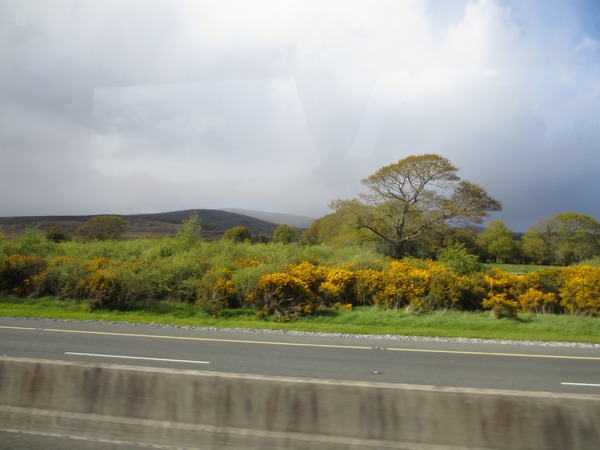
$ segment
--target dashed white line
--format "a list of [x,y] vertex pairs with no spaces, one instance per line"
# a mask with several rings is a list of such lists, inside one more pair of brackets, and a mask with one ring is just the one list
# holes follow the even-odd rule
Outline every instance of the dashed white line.
[[561,385],[575,386],[594,387],[600,387],[600,384],[590,383],[585,383],[567,382],[561,382]]
[[149,357],[131,356],[119,355],[97,354],[87,353],[69,352],[65,352],[66,355],[85,356],[97,357],[112,358],[127,359],[146,360],[153,361],[174,362],[178,362],[196,364],[210,364],[210,362],[206,361],[185,360],[173,359],[169,359]]

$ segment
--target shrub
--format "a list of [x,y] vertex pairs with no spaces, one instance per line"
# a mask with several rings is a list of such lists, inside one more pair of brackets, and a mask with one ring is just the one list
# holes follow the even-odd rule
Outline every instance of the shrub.
[[298,233],[297,229],[289,225],[285,224],[281,224],[274,230],[273,237],[273,241],[278,243],[289,244],[298,241]]
[[233,273],[229,270],[218,267],[213,267],[205,273],[197,288],[198,297],[196,303],[202,309],[214,316],[220,316],[223,309],[230,307],[235,294],[234,284],[231,278]]
[[47,266],[47,262],[45,258],[38,256],[15,254],[2,258],[0,265],[0,291],[10,291],[14,293],[28,295],[36,292],[35,278],[44,272]]
[[509,299],[505,293],[497,293],[499,294],[494,294],[487,298],[483,302],[483,307],[487,309],[491,309],[493,316],[497,318],[510,318],[512,319],[517,317],[517,311],[519,307],[519,302]]
[[365,305],[374,305],[374,298],[375,294],[383,289],[385,283],[384,272],[380,270],[372,269],[355,270],[354,296],[358,304]]
[[488,285],[488,293],[482,304],[485,309],[491,309],[494,316],[499,318],[504,317],[515,318],[520,304],[520,298],[527,288],[526,278],[496,269],[492,269],[489,274],[484,277]]
[[224,240],[228,240],[234,242],[242,242],[251,241],[252,237],[251,233],[247,227],[243,226],[238,226],[230,229],[225,232],[222,238]]
[[141,275],[145,280],[146,284],[151,287],[152,296],[157,299],[166,299],[181,302],[194,302],[197,298],[197,290],[198,284],[204,275],[210,268],[210,263],[191,257],[187,253],[182,255],[177,255],[170,258],[165,258],[158,260],[149,260],[145,261],[143,270]]
[[463,243],[457,243],[452,246],[443,249],[438,258],[438,260],[448,267],[460,274],[472,274],[480,271],[484,268],[477,256],[468,253]]
[[529,288],[520,296],[520,309],[526,312],[542,313],[546,313],[554,311],[558,304],[557,296],[551,292],[546,292],[533,288]]
[[354,273],[348,270],[336,268],[327,268],[324,281],[321,282],[318,288],[318,292],[323,304],[327,306],[337,303],[352,304],[354,300],[354,289],[355,277]]
[[460,276],[454,271],[442,265],[432,265],[429,270],[430,277],[428,295],[413,300],[411,306],[416,310],[455,309],[463,309],[462,302],[462,294],[461,285],[459,281]]
[[318,294],[320,285],[326,280],[327,267],[315,263],[313,262],[305,261],[298,264],[289,265],[287,273],[291,276],[303,281],[313,294]]
[[417,302],[428,292],[428,286],[431,276],[427,270],[417,268],[405,262],[393,261],[389,265],[388,269],[384,274],[384,280],[383,289],[375,293],[373,299],[376,306],[388,309],[406,306],[413,302]]
[[562,276],[563,283],[560,289],[561,302],[560,304],[573,314],[597,316],[600,315],[600,267],[596,266],[574,266],[563,269]]
[[77,228],[75,234],[78,237],[84,241],[103,241],[119,239],[123,233],[127,231],[129,227],[128,221],[116,215],[103,215],[93,217]]
[[246,266],[239,268],[233,272],[232,279],[236,295],[235,296],[241,305],[244,306],[247,298],[254,289],[262,277],[268,274],[278,272],[273,266],[263,264],[255,266]]
[[262,277],[248,297],[248,302],[259,310],[259,315],[263,316],[274,315],[277,321],[286,321],[293,320],[301,316],[313,313],[315,308],[314,301],[314,295],[310,290],[304,281],[291,275],[283,273],[272,273]]
[[40,276],[40,281],[43,286],[43,292],[62,298],[69,298],[78,299],[83,298],[87,295],[86,286],[86,282],[92,271],[90,263],[78,258],[59,257],[50,260],[47,268]]
[[131,308],[131,304],[124,294],[124,286],[123,279],[114,268],[107,268],[99,267],[92,273],[87,281],[86,288],[87,297],[89,298],[88,305],[89,310],[93,311],[101,309],[106,309],[127,310]]
[[27,226],[23,234],[19,240],[18,253],[25,255],[32,255],[45,256],[51,253],[54,248],[53,243],[48,240],[43,232],[36,226]]
[[101,309],[130,310],[141,300],[148,300],[152,294],[143,277],[145,273],[137,263],[124,263],[114,262],[105,258],[95,258],[92,262],[92,271],[86,281],[86,296],[89,300],[88,307],[90,311]]
[[47,239],[52,242],[57,243],[65,242],[69,240],[69,235],[65,229],[59,226],[50,226],[44,230],[44,234]]

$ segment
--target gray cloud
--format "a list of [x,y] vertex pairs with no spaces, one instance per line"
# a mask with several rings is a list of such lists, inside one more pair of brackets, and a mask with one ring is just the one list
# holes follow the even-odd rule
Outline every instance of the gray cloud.
[[443,154],[461,168],[463,177],[480,184],[505,205],[494,217],[521,231],[540,219],[564,211],[578,211],[600,218],[597,203],[599,188],[594,176],[600,168],[600,7],[593,1],[554,2],[505,0],[356,1],[352,2],[131,0],[122,1],[52,0],[45,2],[0,0],[0,215],[127,213],[195,208],[240,207],[318,216],[328,212],[327,204],[334,198],[352,196],[360,190],[360,179],[405,156],[428,152]]

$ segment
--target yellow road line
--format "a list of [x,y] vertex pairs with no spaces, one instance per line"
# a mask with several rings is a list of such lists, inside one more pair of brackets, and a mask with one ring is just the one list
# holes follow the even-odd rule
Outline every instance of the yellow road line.
[[[125,333],[93,331],[40,328],[32,328],[0,326],[2,328],[21,330],[42,331],[60,333],[69,333],[113,336],[136,337],[145,338],[213,342],[281,346],[327,348],[365,350],[371,350],[375,347],[369,346],[358,346],[323,344],[297,343],[230,339],[156,335]],[[491,356],[535,358],[558,359],[583,360],[600,361],[600,357],[586,356],[550,355],[491,352],[448,350],[424,349],[401,348],[389,347],[382,347],[381,350],[395,351],[400,352],[425,353],[451,354],[462,355]]]
[[231,339],[207,338],[193,337],[173,336],[138,334],[122,333],[72,330],[50,329],[43,329],[43,331],[53,332],[76,333],[102,335],[117,336],[138,337],[160,339],[186,340],[193,341],[221,342],[226,343],[260,344],[265,345],[293,346],[304,347],[336,348],[369,350],[373,347],[363,346],[350,346],[338,345],[320,344],[298,343],[275,342]]
[[434,353],[468,355],[481,355],[492,356],[515,357],[540,358],[561,359],[591,360],[600,360],[600,357],[584,356],[553,355],[533,354],[504,353],[498,352],[488,352],[468,351],[446,350],[424,349],[394,348],[385,348],[391,351],[409,352]]

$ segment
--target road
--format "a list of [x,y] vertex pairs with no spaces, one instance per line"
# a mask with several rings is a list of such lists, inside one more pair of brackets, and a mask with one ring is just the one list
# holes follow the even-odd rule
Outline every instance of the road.
[[569,347],[497,343],[485,341],[404,340],[349,336],[218,330],[88,322],[74,322],[0,317],[0,355],[5,356],[147,366],[222,372],[340,380],[367,381],[435,386],[600,394],[600,346],[586,347]]

